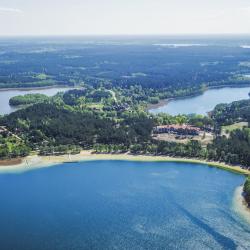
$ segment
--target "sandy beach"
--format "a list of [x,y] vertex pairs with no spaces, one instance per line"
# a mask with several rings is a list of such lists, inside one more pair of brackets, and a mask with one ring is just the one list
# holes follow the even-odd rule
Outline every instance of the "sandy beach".
[[116,160],[150,162],[174,162],[191,163],[209,165],[209,166],[218,168],[237,173],[246,175],[250,174],[250,171],[242,168],[238,166],[231,166],[223,163],[217,162],[210,162],[203,160],[183,158],[176,158],[164,156],[139,155],[125,154],[96,154],[91,151],[82,151],[80,154],[76,155],[49,156],[42,156],[34,155],[23,158],[21,162],[19,161],[14,164],[9,163],[1,165],[0,161],[0,173],[13,172],[23,172],[31,170],[38,169],[43,167],[47,167],[56,166],[63,163],[77,162],[84,161],[107,160]]
[[243,190],[243,186],[239,186],[241,187],[236,188],[234,195],[233,202],[233,208],[237,214],[238,214],[245,220],[249,223],[250,223],[250,209],[247,204],[243,196],[242,197]]

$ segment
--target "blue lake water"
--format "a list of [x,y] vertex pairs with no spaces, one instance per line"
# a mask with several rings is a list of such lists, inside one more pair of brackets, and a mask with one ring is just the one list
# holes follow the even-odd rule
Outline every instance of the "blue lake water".
[[32,94],[41,93],[39,94],[44,94],[48,96],[52,96],[58,93],[59,92],[64,92],[70,89],[71,88],[58,87],[54,87],[56,88],[32,89],[26,89],[28,90],[23,89],[17,90],[18,89],[8,90],[0,90],[0,115],[8,114],[18,109],[14,108],[16,107],[11,107],[9,104],[9,102],[10,98],[11,98],[18,95]]
[[[224,103],[229,103],[235,101],[249,98],[248,94],[250,91],[250,87],[234,88],[227,87],[225,88],[207,90],[204,94],[197,96],[188,98],[178,99],[171,101],[167,104],[163,106],[151,109],[150,112],[155,114],[163,112],[168,113],[172,115],[196,113],[205,115],[214,108],[217,104]],[[8,90],[0,91],[0,115],[8,114],[18,109],[9,105],[9,99],[14,96],[21,95],[37,93],[46,94],[44,95],[52,96],[59,92],[63,92],[68,90],[72,88],[57,88],[39,89],[21,90]]]
[[167,104],[163,106],[151,109],[150,112],[156,114],[161,112],[166,113],[173,115],[184,114],[189,114],[193,113],[205,115],[210,111],[214,109],[217,104],[224,103],[231,103],[231,102],[249,98],[248,94],[250,91],[250,87],[234,88],[227,87],[225,88],[215,89],[211,89],[198,96],[188,98],[178,99],[171,101]]
[[189,249],[250,249],[250,226],[232,208],[234,189],[244,182],[244,176],[205,166],[195,164],[173,163],[152,163],[117,161],[95,161],[91,162],[62,164],[56,167],[46,168],[19,174],[0,174],[0,249],[42,250],[51,249]]

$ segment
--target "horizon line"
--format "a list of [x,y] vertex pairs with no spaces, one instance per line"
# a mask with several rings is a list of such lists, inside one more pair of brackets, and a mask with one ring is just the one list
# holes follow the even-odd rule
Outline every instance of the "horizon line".
[[131,36],[138,37],[157,37],[161,36],[164,37],[177,36],[236,36],[250,36],[250,33],[169,33],[149,34],[129,34],[123,33],[125,34],[28,34],[20,35],[22,34],[12,35],[1,35],[0,33],[0,38],[16,38],[14,37],[22,38],[26,38],[50,37],[133,37]]

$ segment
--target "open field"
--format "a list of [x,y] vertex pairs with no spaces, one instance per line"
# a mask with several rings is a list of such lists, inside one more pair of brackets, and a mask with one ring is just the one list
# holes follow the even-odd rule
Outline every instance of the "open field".
[[238,122],[240,123],[236,123],[231,125],[226,126],[222,126],[222,129],[221,134],[224,135],[228,136],[230,133],[231,132],[237,129],[243,129],[243,127],[248,126],[248,123],[246,122]]
[[186,144],[191,140],[197,140],[202,144],[200,145],[205,146],[212,142],[214,137],[212,133],[203,132],[196,136],[184,136],[173,134],[166,133],[158,134],[154,136],[154,139],[161,141],[164,141],[173,142]]

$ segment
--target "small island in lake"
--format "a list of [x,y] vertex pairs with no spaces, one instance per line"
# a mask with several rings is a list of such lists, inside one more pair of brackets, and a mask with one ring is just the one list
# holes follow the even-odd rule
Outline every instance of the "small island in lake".
[[42,94],[37,93],[39,94],[29,94],[17,96],[10,98],[9,102],[10,106],[18,106],[34,104],[36,103],[43,102],[49,99],[50,98],[46,95]]

